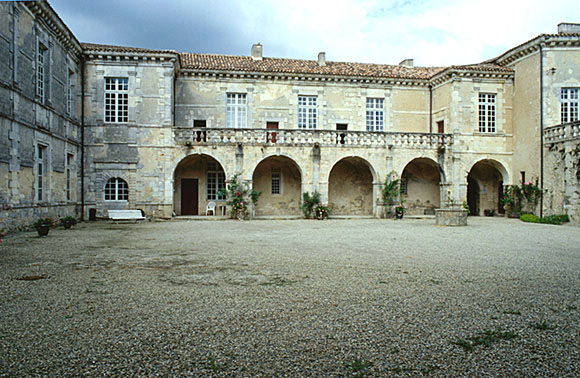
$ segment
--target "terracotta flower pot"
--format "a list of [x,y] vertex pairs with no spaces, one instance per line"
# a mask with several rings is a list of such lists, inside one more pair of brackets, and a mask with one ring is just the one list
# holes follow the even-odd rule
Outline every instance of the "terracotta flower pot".
[[52,226],[48,224],[44,224],[42,225],[36,226],[36,229],[38,233],[39,237],[46,236],[47,236],[51,227]]

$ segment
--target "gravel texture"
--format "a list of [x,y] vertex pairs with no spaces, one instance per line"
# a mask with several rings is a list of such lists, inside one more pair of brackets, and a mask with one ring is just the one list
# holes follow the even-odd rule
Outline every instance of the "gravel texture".
[[79,224],[74,230],[53,229],[47,237],[39,238],[34,231],[8,235],[0,245],[0,377],[455,377],[580,377],[580,228],[526,223],[502,218],[470,218],[468,227],[436,227],[433,220],[355,220],[181,221],[116,224],[104,222]]

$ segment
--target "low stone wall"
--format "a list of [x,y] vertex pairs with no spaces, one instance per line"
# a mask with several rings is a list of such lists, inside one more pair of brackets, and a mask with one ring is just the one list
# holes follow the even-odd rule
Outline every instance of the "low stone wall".
[[449,208],[445,209],[435,209],[436,221],[436,225],[449,226],[467,226],[467,210],[460,208]]

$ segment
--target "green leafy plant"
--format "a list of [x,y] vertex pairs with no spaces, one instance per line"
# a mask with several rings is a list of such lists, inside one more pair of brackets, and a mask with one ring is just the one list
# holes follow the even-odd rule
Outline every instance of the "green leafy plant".
[[462,204],[462,207],[467,210],[467,215],[470,215],[470,208],[468,203],[465,199]]
[[568,215],[564,214],[559,214],[561,215],[552,215],[540,218],[539,221],[541,223],[559,225],[569,222],[569,218]]
[[303,201],[301,207],[303,214],[306,219],[310,219],[312,217],[315,207],[320,204],[320,196],[319,192],[315,191],[311,196],[309,192],[305,192],[303,195]]
[[397,175],[395,171],[391,171],[386,177],[384,183],[381,187],[382,198],[384,206],[389,206],[394,204],[396,199],[400,194],[400,186],[401,180],[397,178]]
[[533,214],[522,214],[519,219],[525,222],[535,223],[539,223],[540,219],[539,217]]
[[262,193],[261,191],[257,191],[253,189],[252,189],[250,193],[250,198],[254,206],[257,206],[258,202],[259,199]]
[[521,187],[518,185],[508,185],[504,187],[504,189],[501,201],[504,207],[512,217],[519,217],[524,209],[528,210],[530,212],[534,211],[542,195],[542,190],[539,186],[539,178],[536,176],[534,181],[522,182]]
[[239,173],[234,175],[230,181],[226,186],[226,188],[220,190],[217,194],[221,197],[226,196],[226,204],[230,206],[230,215],[232,219],[236,219],[242,220],[247,218],[248,214],[248,205],[250,202],[249,196],[253,199],[252,195],[257,199],[262,194],[254,194],[259,192],[257,192],[250,194],[251,191],[241,183],[239,181]]
[[68,229],[73,226],[77,224],[77,219],[71,216],[67,216],[63,218],[60,218],[60,222],[62,226],[66,229]]
[[495,330],[485,330],[481,332],[474,336],[469,337],[466,339],[461,338],[451,342],[456,345],[460,346],[467,352],[472,352],[477,346],[488,347],[493,343],[498,342],[502,340],[510,340],[516,338],[517,336],[514,332],[510,331],[503,331],[499,329]]
[[315,214],[317,219],[322,220],[327,219],[329,215],[330,211],[329,207],[319,203],[315,206],[314,211]]
[[51,228],[55,227],[56,226],[55,219],[53,218],[47,217],[45,218],[40,218],[36,221],[33,224],[34,227],[38,229],[38,228],[47,226]]

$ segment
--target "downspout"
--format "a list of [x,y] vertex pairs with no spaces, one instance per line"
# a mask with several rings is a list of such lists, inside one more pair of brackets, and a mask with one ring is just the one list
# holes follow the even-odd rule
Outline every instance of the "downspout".
[[544,180],[544,154],[543,147],[544,135],[543,137],[544,123],[543,110],[544,106],[543,83],[543,48],[541,43],[540,45],[540,186],[541,190],[540,199],[540,219],[543,215],[543,196],[544,186],[543,188]]
[[85,216],[85,152],[85,106],[84,102],[85,86],[85,59],[83,54],[81,52],[81,213],[80,220],[84,222]]
[[429,133],[432,133],[433,131],[433,126],[432,122],[433,114],[432,114],[433,98],[432,87],[430,83],[429,85],[429,128]]

